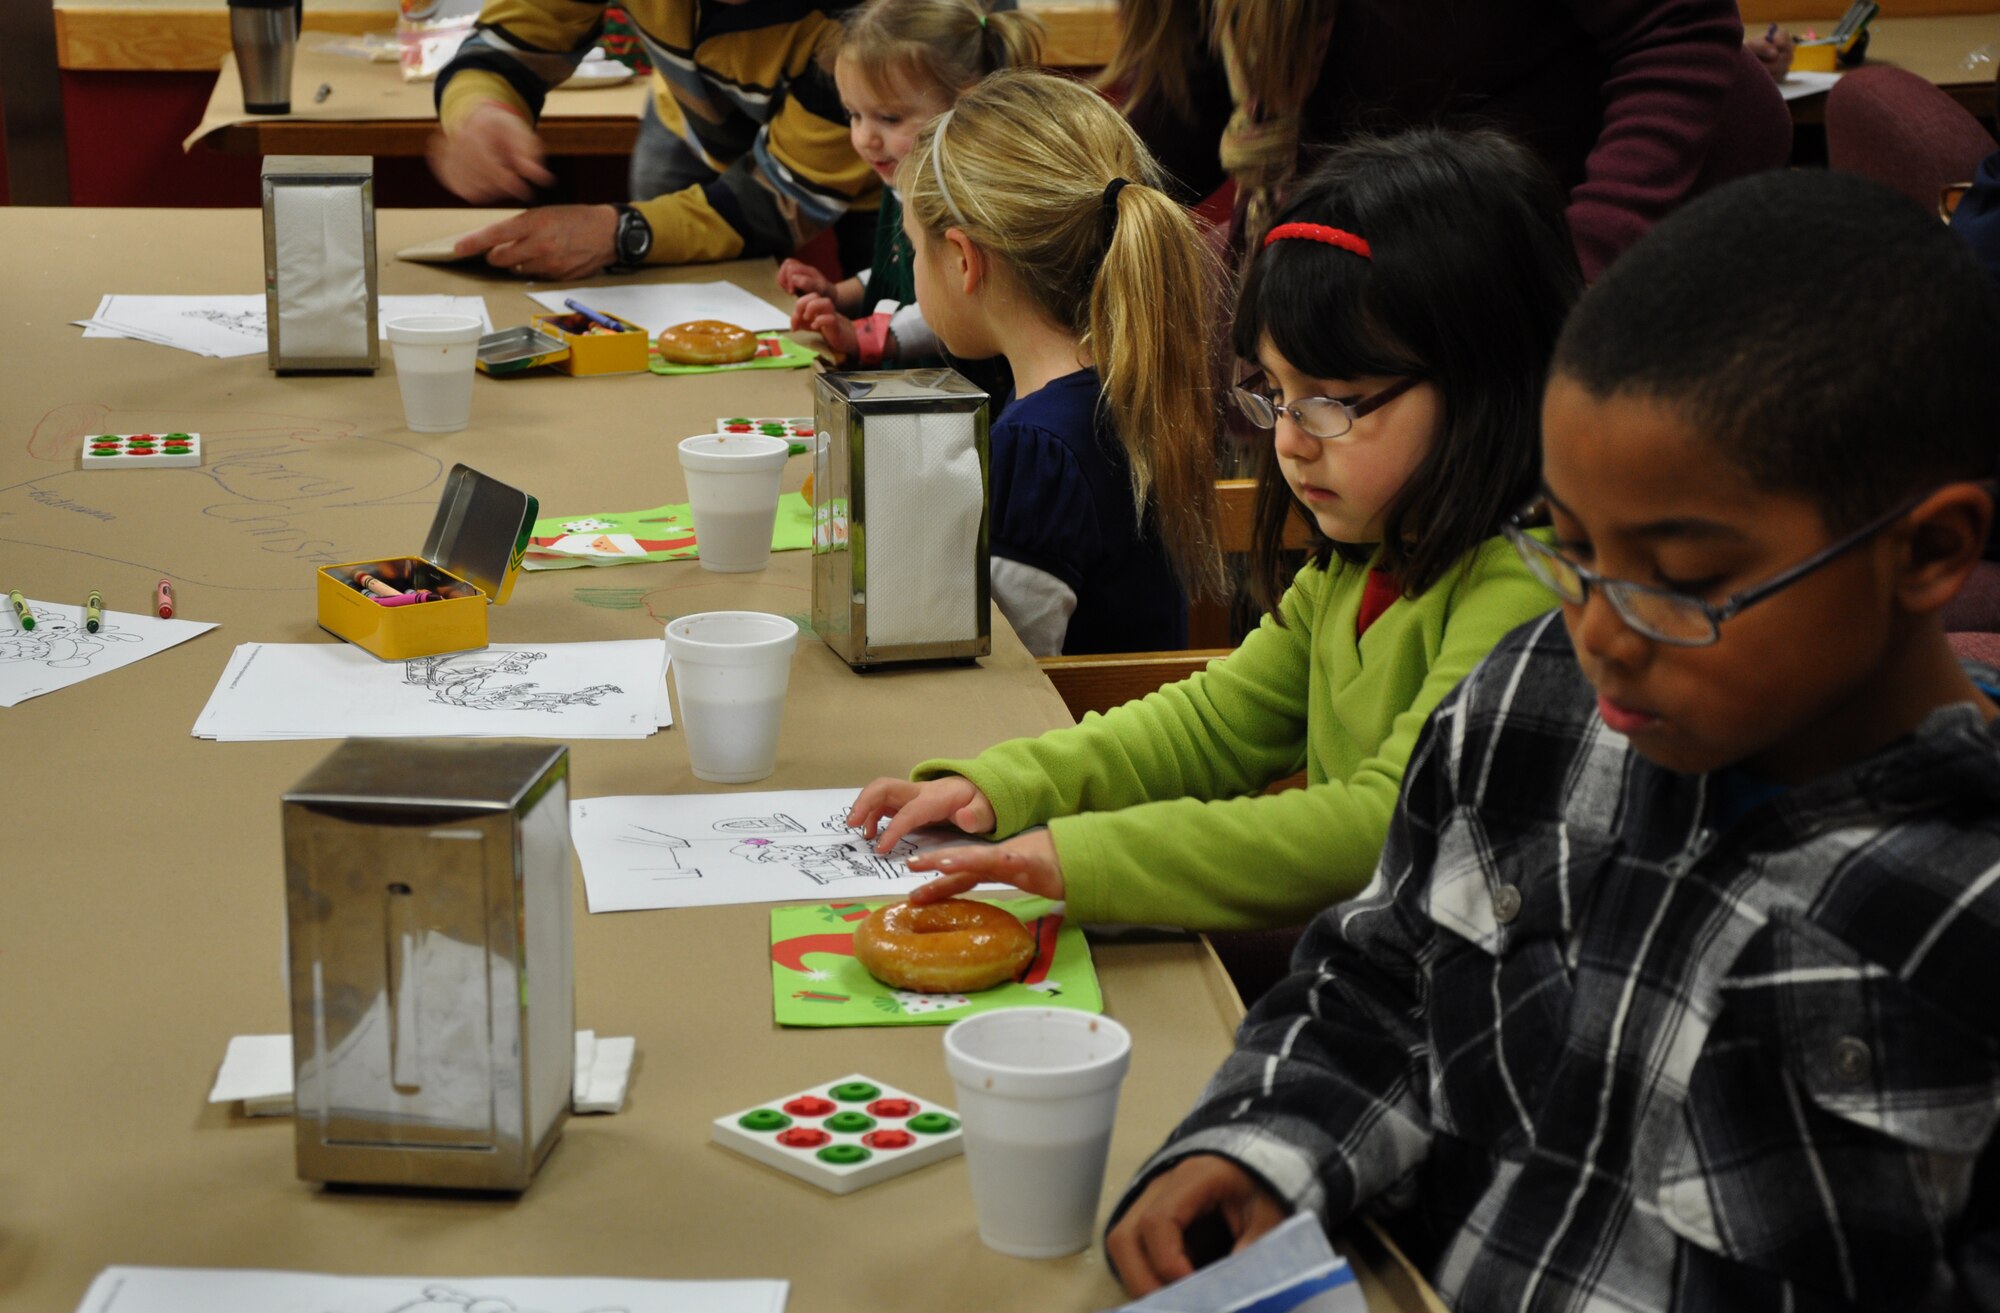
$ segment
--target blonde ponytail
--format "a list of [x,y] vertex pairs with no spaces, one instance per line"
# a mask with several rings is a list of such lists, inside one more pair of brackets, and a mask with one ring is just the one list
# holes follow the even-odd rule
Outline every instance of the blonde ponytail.
[[1076,80],[1032,71],[1008,71],[984,80],[921,132],[897,179],[908,215],[934,237],[955,226],[1005,264],[1012,279],[1052,321],[1075,333],[1103,381],[1107,411],[1127,458],[1135,509],[1153,516],[1166,552],[1184,583],[1194,592],[1218,592],[1222,578],[1214,531],[1214,444],[1219,418],[1207,336],[1219,281],[1212,254],[1186,211],[1160,190],[1159,169],[1124,119],[1102,97]]

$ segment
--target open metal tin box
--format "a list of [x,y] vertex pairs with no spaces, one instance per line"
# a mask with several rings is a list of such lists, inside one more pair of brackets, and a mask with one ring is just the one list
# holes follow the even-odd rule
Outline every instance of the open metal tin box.
[[[537,499],[459,463],[447,475],[445,490],[419,556],[395,556],[319,567],[317,574],[317,620],[321,627],[384,659],[403,659],[481,648],[488,644],[487,606],[504,603],[511,594],[538,510]],[[365,573],[401,590],[426,590],[438,595],[433,601],[385,607],[359,585],[356,576]]]

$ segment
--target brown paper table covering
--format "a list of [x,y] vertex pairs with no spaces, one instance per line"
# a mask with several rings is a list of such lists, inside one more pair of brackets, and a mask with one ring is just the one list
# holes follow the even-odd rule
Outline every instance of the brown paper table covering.
[[[936,1030],[781,1032],[771,1023],[763,906],[588,916],[576,881],[577,1024],[637,1039],[641,1057],[626,1111],[572,1122],[535,1185],[518,1200],[323,1192],[295,1180],[289,1119],[248,1120],[203,1100],[229,1036],[286,1029],[279,794],[333,746],[330,742],[206,743],[188,732],[234,644],[331,641],[312,620],[312,563],[417,548],[449,465],[461,460],[536,494],[550,511],[653,505],[684,496],[672,443],[729,413],[806,414],[809,375],[478,379],[467,432],[419,436],[402,428],[394,375],[274,377],[260,357],[218,361],[136,341],[83,341],[73,326],[104,294],[253,292],[262,272],[256,211],[0,210],[10,267],[9,342],[0,370],[0,586],[59,601],[101,589],[110,609],[142,609],[160,576],[175,580],[179,615],[222,627],[143,662],[0,713],[9,833],[0,854],[0,1074],[0,1306],[66,1313],[105,1264],[265,1267],[363,1273],[786,1277],[796,1312],[949,1308],[1087,1310],[1119,1299],[1099,1251],[1042,1263],[1005,1258],[980,1246],[959,1159],[838,1199],[706,1143],[706,1121],[725,1111],[856,1069],[936,1099],[951,1097]],[[752,788],[840,787],[1069,720],[1051,687],[997,614],[994,655],[974,666],[856,674],[808,635],[796,658],[776,776]],[[1239,1004],[1204,943],[1156,933],[1096,943],[1108,1010],[1137,1037],[1105,1186],[1109,1198],[1173,1125],[1227,1049]],[[494,642],[648,638],[672,615],[728,606],[808,613],[808,554],[784,553],[761,574],[724,577],[682,562],[526,575],[490,624]],[[534,308],[515,279],[392,261],[386,252],[467,223],[464,211],[380,212],[381,291],[484,293],[497,326],[523,323]],[[697,791],[678,732],[639,741],[572,744],[575,796]],[[79,471],[83,434],[169,427],[202,431],[209,455],[201,471]],[[771,265],[745,262],[648,273],[660,281],[728,278],[770,296]]]

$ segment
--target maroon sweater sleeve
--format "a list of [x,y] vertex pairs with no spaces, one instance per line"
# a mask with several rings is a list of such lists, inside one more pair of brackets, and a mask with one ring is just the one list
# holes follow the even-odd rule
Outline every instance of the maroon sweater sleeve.
[[1611,260],[1694,192],[1716,133],[1727,130],[1720,111],[1744,65],[1741,56],[1743,28],[1736,0],[1563,0],[1596,49],[1602,66],[1602,125],[1579,182],[1571,192],[1567,216],[1586,277],[1594,279]]

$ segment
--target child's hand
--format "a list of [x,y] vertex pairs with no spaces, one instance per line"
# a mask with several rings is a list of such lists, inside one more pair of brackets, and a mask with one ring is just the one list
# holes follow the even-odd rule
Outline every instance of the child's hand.
[[858,339],[852,322],[841,314],[831,298],[817,295],[808,295],[800,299],[794,307],[792,323],[795,331],[808,329],[818,333],[842,361],[852,361],[858,357]]
[[996,882],[1010,884],[1024,891],[1053,900],[1063,900],[1066,888],[1057,855],[1046,829],[1023,834],[996,845],[955,847],[916,855],[907,863],[912,871],[937,870],[942,877],[919,887],[909,895],[909,903],[918,906],[956,896],[981,883]]
[[1279,1225],[1289,1214],[1281,1201],[1234,1161],[1212,1154],[1197,1154],[1181,1161],[1151,1181],[1105,1239],[1105,1252],[1129,1294],[1136,1299],[1193,1273],[1197,1264],[1188,1256],[1188,1230],[1207,1217],[1221,1221],[1234,1241],[1232,1252],[1239,1250]]
[[835,284],[815,267],[796,258],[788,258],[781,263],[777,273],[777,283],[782,290],[794,296],[833,296]]
[[864,788],[850,809],[846,822],[874,841],[877,853],[888,853],[910,830],[945,821],[968,833],[983,834],[991,831],[997,819],[989,800],[971,781],[960,776],[947,776],[919,784],[888,777],[878,779]]

